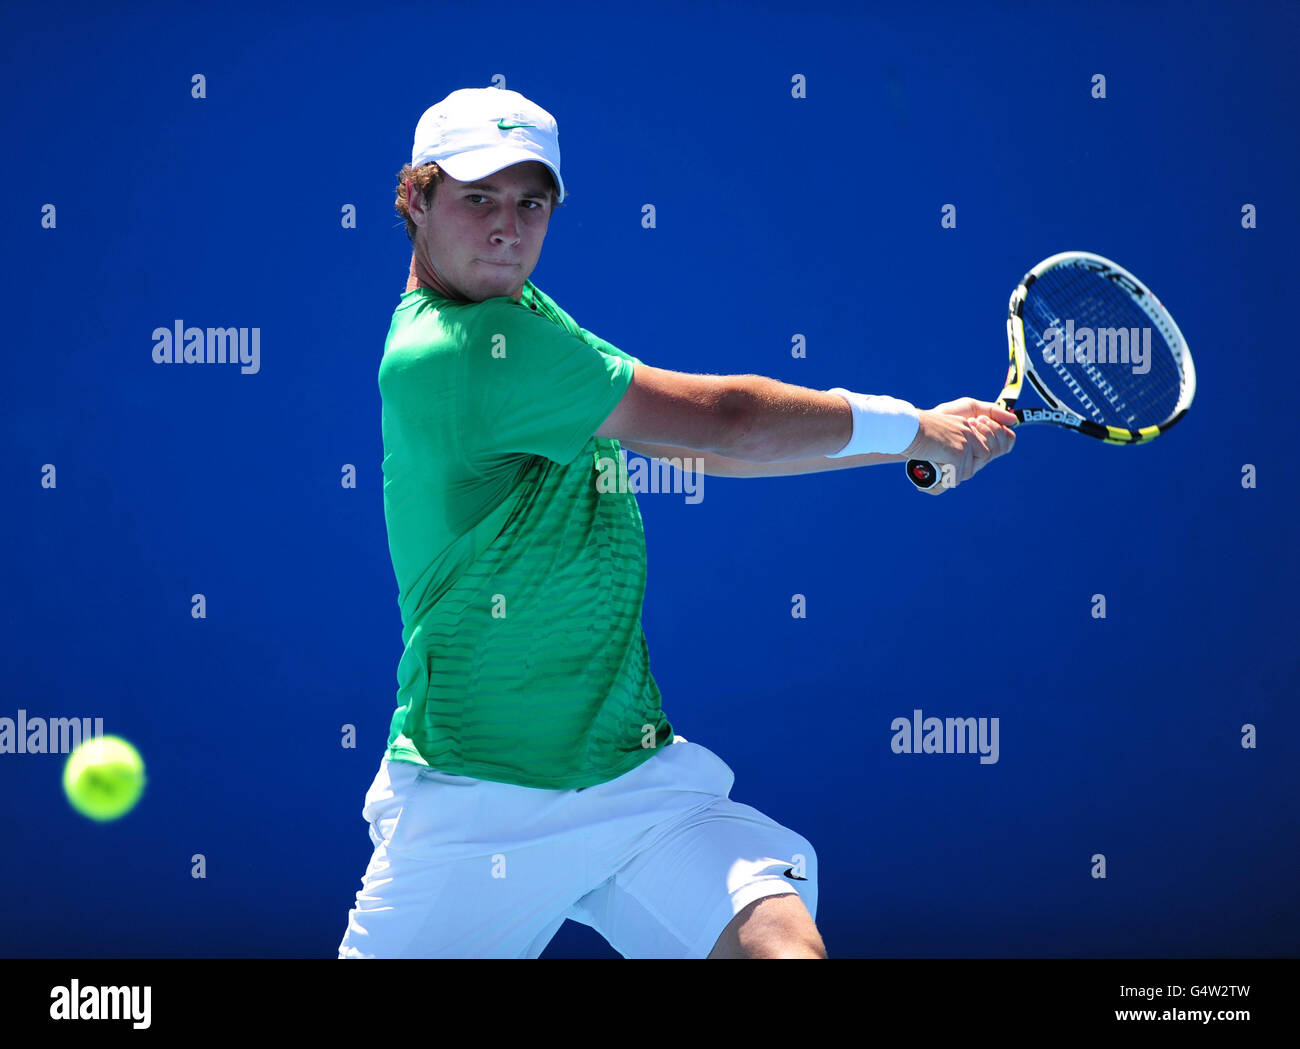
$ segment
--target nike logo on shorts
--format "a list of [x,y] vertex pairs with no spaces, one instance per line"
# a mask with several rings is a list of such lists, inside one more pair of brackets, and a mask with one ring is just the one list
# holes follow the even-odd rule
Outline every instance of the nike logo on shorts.
[[792,880],[807,881],[807,879],[796,875],[793,872],[793,868],[791,867],[784,872],[784,876]]

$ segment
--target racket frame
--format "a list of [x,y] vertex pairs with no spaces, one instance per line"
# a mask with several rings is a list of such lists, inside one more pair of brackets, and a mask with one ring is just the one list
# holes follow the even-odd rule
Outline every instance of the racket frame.
[[[1196,379],[1193,361],[1180,328],[1160,300],[1131,273],[1111,260],[1091,252],[1069,251],[1047,257],[1026,273],[1010,297],[1006,322],[1009,360],[1005,385],[995,404],[1015,414],[1018,425],[1047,424],[1066,428],[1111,445],[1145,444],[1171,429],[1185,415],[1195,395]],[[1051,392],[1037,370],[1028,351],[1024,331],[1023,310],[1030,288],[1045,272],[1063,264],[1079,264],[1124,288],[1174,350],[1173,357],[1180,376],[1180,396],[1167,420],[1135,430],[1102,424],[1082,417],[1063,406],[1062,401]],[[909,460],[906,465],[907,476],[918,489],[927,490],[936,486],[942,474],[936,465],[924,460]],[[1026,380],[1048,408],[1015,408]]]

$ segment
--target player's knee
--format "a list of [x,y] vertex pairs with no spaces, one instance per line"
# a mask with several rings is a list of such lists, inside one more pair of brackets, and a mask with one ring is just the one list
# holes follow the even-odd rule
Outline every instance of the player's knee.
[[779,941],[779,953],[775,957],[786,958],[827,958],[825,946],[818,930],[809,918],[807,924],[792,930]]
[[802,958],[827,958],[825,946],[809,912],[796,893],[762,898],[750,905],[736,917],[720,939],[712,957],[764,959]]
[[763,959],[827,959],[824,943],[814,927],[810,935],[803,931],[787,934],[777,934],[748,943],[745,957]]

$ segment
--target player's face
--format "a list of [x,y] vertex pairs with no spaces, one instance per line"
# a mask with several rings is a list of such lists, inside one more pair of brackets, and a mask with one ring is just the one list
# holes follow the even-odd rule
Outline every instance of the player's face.
[[537,264],[551,215],[551,181],[547,167],[532,160],[511,166],[473,182],[462,182],[447,176],[437,188],[430,210],[417,212],[419,197],[408,188],[408,200],[414,220],[420,228],[416,256],[423,255],[421,270],[427,283],[446,296],[475,302],[502,295],[519,299],[523,285]]

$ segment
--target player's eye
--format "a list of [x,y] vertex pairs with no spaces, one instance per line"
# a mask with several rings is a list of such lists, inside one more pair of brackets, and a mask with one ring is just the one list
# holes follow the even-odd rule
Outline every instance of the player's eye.
[[[488,198],[482,194],[467,194],[465,199],[472,203],[476,200],[487,200]],[[543,207],[539,201],[531,200],[527,200],[523,202],[532,206],[527,210],[537,210]]]

